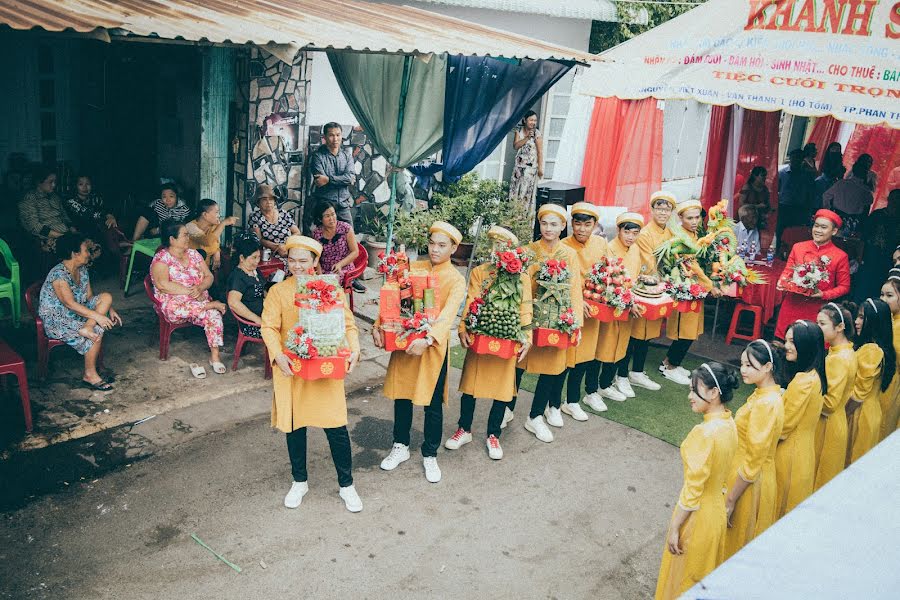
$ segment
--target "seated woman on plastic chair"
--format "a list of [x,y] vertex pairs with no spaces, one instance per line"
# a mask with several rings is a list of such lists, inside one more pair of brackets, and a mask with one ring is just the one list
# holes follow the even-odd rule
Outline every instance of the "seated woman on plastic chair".
[[97,372],[96,366],[105,330],[122,324],[121,318],[112,307],[112,296],[106,292],[94,295],[87,266],[91,257],[87,237],[78,233],[67,233],[56,239],[55,248],[62,261],[51,269],[45,280],[40,292],[38,313],[43,322],[46,335],[51,338],[63,341],[84,356],[84,384],[94,390],[111,391],[113,386]]
[[[160,223],[161,247],[151,262],[151,274],[154,286],[154,295],[167,319],[173,323],[190,322],[204,328],[211,354],[209,365],[217,375],[225,373],[225,365],[221,362],[219,349],[223,344],[223,325],[222,316],[226,309],[224,303],[213,300],[207,291],[214,281],[213,276],[200,254],[195,250],[190,249],[190,238],[183,223],[169,220]],[[205,377],[205,370],[201,375],[199,371],[193,374],[199,378]]]
[[239,328],[244,335],[255,338],[261,338],[260,329],[264,295],[264,282],[257,271],[257,267],[260,261],[260,240],[254,236],[237,238],[234,243],[234,251],[238,259],[237,267],[230,273],[227,283],[227,303],[232,312],[237,316],[257,325],[253,326],[239,323]]
[[[339,276],[341,285],[345,286],[345,275],[353,269],[355,261],[359,254],[359,247],[351,225],[337,219],[335,205],[328,201],[320,201],[314,210],[313,219],[316,225],[312,231],[311,236],[324,246],[320,261],[320,267],[323,274],[335,274]],[[368,290],[359,280],[353,280],[353,290],[364,293]]]

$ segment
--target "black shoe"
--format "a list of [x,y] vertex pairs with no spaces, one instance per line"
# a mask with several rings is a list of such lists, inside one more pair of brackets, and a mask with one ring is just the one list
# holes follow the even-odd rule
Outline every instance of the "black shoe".
[[359,293],[366,293],[368,290],[366,286],[362,282],[355,278],[352,283],[353,290]]

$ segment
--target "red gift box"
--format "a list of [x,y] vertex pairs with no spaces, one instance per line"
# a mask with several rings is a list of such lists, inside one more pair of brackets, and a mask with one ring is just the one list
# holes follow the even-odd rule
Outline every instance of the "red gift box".
[[397,351],[405,351],[413,341],[424,338],[427,334],[420,332],[401,337],[402,333],[401,331],[397,331],[383,330],[384,342],[384,346],[385,350],[390,352]]
[[493,355],[503,359],[508,359],[518,354],[522,347],[521,343],[513,340],[505,339],[479,334],[474,334],[472,343],[470,347],[474,353],[478,354]]
[[395,318],[399,318],[401,313],[401,292],[397,287],[390,288],[386,287],[382,287],[380,291],[379,311],[382,321]]
[[676,301],[674,307],[676,311],[684,313],[692,312],[699,313],[703,304],[703,300],[698,300],[686,300]]
[[636,295],[635,302],[644,308],[643,318],[649,321],[653,321],[663,319],[672,312],[674,303],[672,299],[668,295],[664,295],[658,298],[643,298]]
[[631,311],[623,310],[617,314],[617,309],[605,304],[585,299],[584,301],[588,308],[589,313],[591,317],[602,322],[623,321],[628,321]]
[[538,347],[553,347],[562,349],[569,348],[571,341],[571,335],[555,329],[543,328],[538,327],[534,329],[534,345]]
[[291,364],[291,369],[295,376],[298,376],[305,380],[330,379],[343,379],[346,375],[346,362],[350,355],[349,350],[343,349],[336,356],[307,359],[301,358],[290,352],[284,352],[289,357]]

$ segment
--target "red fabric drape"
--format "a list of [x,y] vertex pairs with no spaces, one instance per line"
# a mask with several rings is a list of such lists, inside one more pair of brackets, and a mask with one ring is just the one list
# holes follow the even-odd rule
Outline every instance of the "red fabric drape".
[[713,106],[711,113],[701,198],[702,206],[707,209],[720,201],[722,197],[722,189],[729,138],[731,130],[732,106]]
[[820,173],[822,158],[828,145],[837,140],[840,126],[840,122],[831,115],[827,115],[816,119],[809,137],[806,143],[814,143],[818,151],[817,162],[817,166]]
[[887,196],[890,190],[900,186],[900,130],[894,129],[884,126],[869,126],[857,125],[844,152],[844,163],[849,170],[861,154],[867,153],[873,157],[873,165],[872,170],[878,177],[873,210],[883,208],[886,204]]
[[657,106],[657,100],[650,98],[642,100],[624,100],[616,98],[596,98],[589,131],[582,174],[582,185],[586,187],[585,196],[587,201],[603,206],[621,206],[640,213],[649,219],[648,199],[653,192],[660,189],[662,181],[662,147],[663,113]]
[[[777,211],[777,178],[781,115],[780,111],[768,112],[744,110],[734,195],[732,197],[736,199],[740,190],[746,182],[753,167],[761,166],[767,169],[766,183],[769,193],[771,207]],[[769,214],[767,232],[774,232],[777,212]],[[734,212],[735,216],[739,207],[735,200]]]

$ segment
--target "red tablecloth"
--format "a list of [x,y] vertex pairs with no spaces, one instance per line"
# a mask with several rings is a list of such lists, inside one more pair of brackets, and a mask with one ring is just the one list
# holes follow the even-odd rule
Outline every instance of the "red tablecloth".
[[775,308],[782,302],[783,292],[776,290],[776,284],[786,265],[786,261],[775,260],[771,267],[764,265],[750,265],[750,267],[762,274],[767,282],[763,284],[747,286],[739,296],[740,300],[748,304],[759,306],[763,308],[763,323],[768,322],[774,314]]
[[260,262],[258,265],[257,270],[264,279],[269,279],[277,270],[281,269],[286,271],[285,263],[279,258],[275,257],[266,262]]

